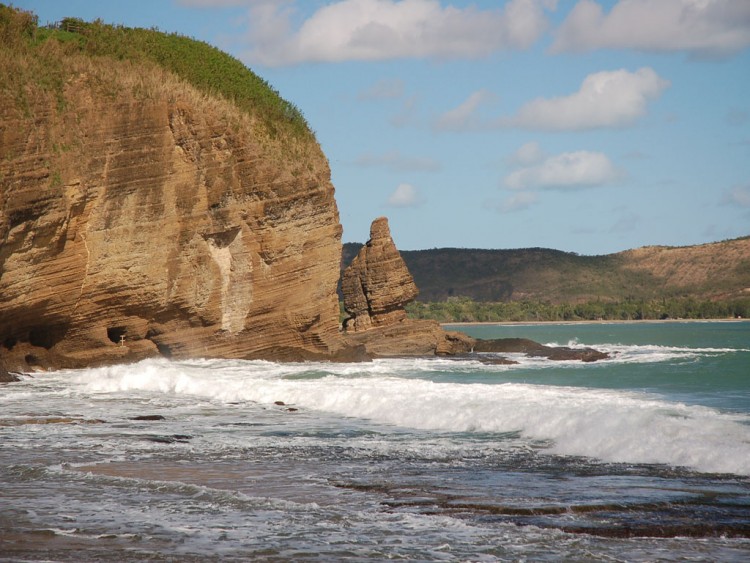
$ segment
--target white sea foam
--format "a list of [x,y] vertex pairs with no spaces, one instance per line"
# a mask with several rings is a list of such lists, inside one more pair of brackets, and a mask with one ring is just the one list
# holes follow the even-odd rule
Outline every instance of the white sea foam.
[[[697,348],[648,344],[644,345],[609,343],[604,343],[593,346],[598,350],[609,353],[612,357],[604,362],[615,363],[650,363],[693,358],[704,356],[712,356],[730,353],[746,352],[750,351],[746,349],[707,347]],[[592,346],[585,344],[581,344],[577,339],[572,339],[566,343],[550,342],[545,345],[552,346],[565,346],[575,349],[580,349]]]
[[407,428],[444,432],[520,433],[527,439],[549,441],[551,453],[586,456],[609,462],[660,463],[689,467],[700,471],[750,474],[750,416],[722,413],[710,408],[669,402],[644,393],[509,383],[491,384],[440,383],[419,376],[425,371],[449,369],[430,360],[382,360],[366,364],[277,364],[265,362],[203,361],[180,363],[150,360],[127,366],[113,366],[76,372],[69,379],[87,393],[144,392],[196,397],[224,402],[247,401],[270,404],[279,400],[306,410],[364,419]]

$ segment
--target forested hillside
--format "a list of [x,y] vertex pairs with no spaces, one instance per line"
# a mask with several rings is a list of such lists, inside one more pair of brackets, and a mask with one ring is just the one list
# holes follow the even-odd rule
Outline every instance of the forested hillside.
[[[401,252],[420,290],[419,301],[410,308],[414,316],[431,317],[443,320],[480,320],[531,319],[720,317],[750,314],[750,236],[711,244],[682,247],[646,247],[609,255],[587,256],[541,248],[498,250],[445,248]],[[345,244],[343,263],[347,264],[359,248],[359,244]]]

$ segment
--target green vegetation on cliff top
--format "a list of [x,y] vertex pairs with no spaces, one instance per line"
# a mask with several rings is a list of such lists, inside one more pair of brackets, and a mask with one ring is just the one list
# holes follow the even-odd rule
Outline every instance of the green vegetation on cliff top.
[[[105,24],[100,21],[87,22],[74,18],[67,18],[54,27],[39,27],[37,17],[31,13],[0,4],[0,47],[11,56],[22,57],[35,68],[29,75],[42,87],[50,90],[61,89],[64,82],[64,69],[56,67],[56,57],[49,57],[51,42],[69,54],[79,53],[94,58],[104,57],[135,63],[155,64],[171,72],[204,93],[221,97],[234,103],[238,108],[259,119],[272,135],[284,130],[295,136],[313,136],[299,108],[282,98],[277,91],[238,60],[206,43],[173,33],[169,34],[153,29],[130,28]],[[12,85],[13,77],[8,77],[6,87]]]

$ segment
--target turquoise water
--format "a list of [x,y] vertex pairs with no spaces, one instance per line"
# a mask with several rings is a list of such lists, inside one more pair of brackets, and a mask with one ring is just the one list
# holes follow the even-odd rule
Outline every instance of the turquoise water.
[[520,369],[508,373],[508,381],[524,381],[540,384],[566,385],[608,389],[628,389],[661,394],[665,399],[709,406],[728,411],[750,412],[750,322],[706,322],[612,323],[592,323],[528,325],[447,325],[446,329],[459,330],[477,338],[527,338],[546,344],[564,346],[588,346],[629,357],[626,361],[614,364],[605,362],[585,369],[567,364],[556,369]]
[[29,374],[20,382],[0,386],[0,559],[14,561],[463,561],[746,561],[750,552],[750,323],[696,323],[463,326],[459,329],[482,338],[525,337],[549,344],[593,347],[609,352],[610,359],[595,363],[561,362],[513,356],[516,365],[487,364],[474,357],[391,359],[356,364],[312,363],[288,364],[239,360],[145,361],[130,365]]

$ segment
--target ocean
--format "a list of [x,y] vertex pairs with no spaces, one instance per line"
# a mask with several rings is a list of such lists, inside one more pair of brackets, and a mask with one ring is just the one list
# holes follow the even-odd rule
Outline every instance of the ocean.
[[595,363],[561,362],[512,356],[517,365],[492,365],[469,358],[386,359],[353,364],[213,360],[169,361],[157,358],[129,365],[28,374],[19,382],[0,386],[0,561],[605,561],[746,561],[750,559],[750,322],[661,322],[625,323],[450,326],[481,338],[525,337],[547,344],[593,347],[611,353],[611,359]]

